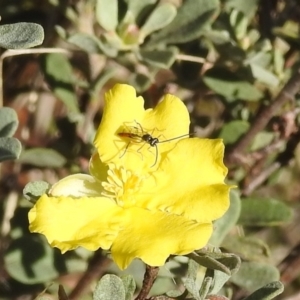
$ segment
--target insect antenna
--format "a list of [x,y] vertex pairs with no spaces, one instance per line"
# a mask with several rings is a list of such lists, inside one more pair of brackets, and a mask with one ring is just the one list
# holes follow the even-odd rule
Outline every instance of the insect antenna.
[[173,138],[157,142],[157,143],[161,144],[159,143],[163,143],[178,139],[181,139],[179,138],[190,136],[194,134],[192,133],[193,134],[188,133],[188,134],[181,135]]

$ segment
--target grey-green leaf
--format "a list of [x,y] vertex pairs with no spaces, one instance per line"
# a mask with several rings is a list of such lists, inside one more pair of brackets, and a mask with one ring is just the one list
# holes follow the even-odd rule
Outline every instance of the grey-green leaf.
[[291,208],[287,206],[284,202],[271,198],[256,198],[252,197],[252,198],[243,199],[242,203],[241,214],[238,223],[242,225],[255,226],[276,226],[290,221],[292,217],[292,212]]
[[67,41],[72,44],[87,52],[88,53],[102,53],[99,40],[94,36],[83,33],[75,33],[75,34],[69,37]]
[[257,290],[243,300],[267,300],[272,299],[282,293],[284,289],[284,285],[279,281],[275,281],[270,283]]
[[244,80],[237,78],[232,74],[228,72],[222,72],[222,70],[212,69],[207,72],[203,78],[204,83],[210,88],[217,93],[225,97],[228,102],[231,102],[237,100],[241,100],[256,101],[260,99],[263,95],[257,88],[248,82]]
[[125,0],[128,6],[128,11],[130,11],[137,20],[142,14],[143,16],[144,11],[148,11],[146,10],[158,1],[156,0],[142,0],[144,1],[138,0]]
[[26,150],[21,154],[20,158],[20,162],[25,164],[29,164],[40,167],[47,167],[58,168],[64,166],[66,162],[66,159],[61,154],[56,151],[52,149],[42,148],[34,148],[32,149]]
[[77,98],[74,91],[73,82],[73,72],[70,64],[66,56],[62,54],[52,53],[54,54],[49,54],[45,56],[45,60],[43,66],[47,80],[50,84],[53,89],[55,95],[65,104],[69,111],[75,113],[79,113],[78,103],[77,102]]
[[93,294],[93,300],[112,300],[116,299],[121,300],[125,300],[125,289],[122,281],[118,276],[114,275],[104,275],[97,285],[95,290]]
[[30,201],[34,203],[40,196],[44,194],[49,190],[50,186],[50,184],[44,181],[33,181],[35,182],[30,182],[24,187],[23,192],[24,197]]
[[175,18],[177,12],[176,7],[172,4],[167,2],[158,5],[151,14],[142,27],[140,33],[143,37],[144,38],[153,32],[165,27],[166,26]]
[[4,107],[0,108],[0,137],[11,137],[15,132],[18,126],[18,117],[15,111],[12,109],[8,107]]
[[212,236],[209,241],[209,244],[211,244],[215,246],[220,246],[222,242],[231,229],[236,223],[239,218],[241,209],[241,203],[240,199],[239,194],[236,190],[231,190],[230,195],[230,206],[226,213],[219,219],[218,220],[214,222],[214,228],[215,228]]
[[196,276],[197,278],[197,273],[199,266],[194,260],[189,260],[188,267],[187,277],[185,281],[184,280],[184,285],[190,294],[197,300],[202,300],[199,294],[199,287],[197,283]]
[[170,47],[170,48],[163,50],[145,50],[141,49],[138,53],[140,55],[140,59],[156,67],[158,67],[164,69],[169,69],[176,59],[176,55],[178,54],[178,49],[175,47]]
[[178,10],[176,16],[172,22],[167,26],[157,33],[152,36],[150,40],[149,44],[154,45],[160,43],[168,44],[169,43],[182,43],[187,42],[193,40],[197,38],[203,33],[205,28],[209,23],[213,21],[213,17],[218,13],[219,7],[219,0],[185,0]]
[[136,284],[134,278],[130,275],[124,275],[126,276],[122,276],[121,279],[123,283],[125,290],[125,299],[128,300],[132,300],[133,298],[134,293],[136,288]]
[[118,24],[118,1],[116,0],[97,0],[96,5],[96,18],[98,22],[105,30],[110,31],[114,31],[116,28]]
[[44,32],[43,28],[39,24],[23,22],[19,22],[19,23],[0,25],[0,47],[8,49],[15,49],[30,48],[42,44],[44,37]]
[[223,139],[225,145],[228,144],[232,144],[236,142],[241,136],[247,132],[250,126],[249,122],[241,120],[235,120],[224,124],[220,133],[219,137]]
[[8,160],[12,160],[17,159],[20,155],[22,148],[20,141],[15,138],[9,137],[0,137],[0,162]]
[[280,274],[276,267],[259,262],[243,262],[238,272],[231,277],[231,281],[237,285],[246,289],[251,292],[256,290],[273,281],[279,280]]

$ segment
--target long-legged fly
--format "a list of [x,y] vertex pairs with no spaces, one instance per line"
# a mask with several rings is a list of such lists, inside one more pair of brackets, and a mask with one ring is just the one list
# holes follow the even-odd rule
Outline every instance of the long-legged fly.
[[147,132],[145,132],[140,123],[136,122],[138,126],[126,126],[124,130],[124,131],[118,133],[116,134],[122,138],[130,139],[126,147],[124,152],[121,157],[124,156],[130,144],[131,143],[136,144],[145,142],[143,143],[150,145],[151,147],[155,147],[156,154],[155,155],[155,160],[152,166],[151,167],[155,166],[157,162],[158,156],[158,146],[156,145],[163,143],[168,142],[179,139],[183,137],[190,136],[190,134],[186,134],[162,141],[157,138],[159,137],[154,137],[150,134]]

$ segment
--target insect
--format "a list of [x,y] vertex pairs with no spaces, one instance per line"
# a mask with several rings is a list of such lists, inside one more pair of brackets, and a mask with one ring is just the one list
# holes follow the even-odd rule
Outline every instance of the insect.
[[120,156],[122,157],[124,156],[128,148],[131,143],[135,144],[139,143],[143,143],[148,144],[152,147],[155,147],[155,160],[152,166],[151,167],[155,166],[157,162],[158,156],[158,144],[159,144],[172,141],[183,137],[190,136],[190,134],[186,134],[182,135],[169,139],[161,141],[158,137],[154,137],[150,134],[147,132],[145,132],[140,123],[136,122],[138,126],[126,126],[126,131],[124,131],[117,133],[118,137],[130,139],[126,147],[124,153]]

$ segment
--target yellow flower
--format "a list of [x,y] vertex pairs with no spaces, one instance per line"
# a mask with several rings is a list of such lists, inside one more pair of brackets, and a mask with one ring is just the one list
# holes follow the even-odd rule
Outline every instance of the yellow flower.
[[205,246],[211,235],[213,227],[213,221],[222,216],[228,208],[230,186],[223,183],[228,169],[223,165],[224,146],[221,139],[212,139],[188,138],[189,122],[189,114],[184,104],[176,96],[166,95],[154,109],[144,109],[143,99],[136,96],[135,90],[129,85],[117,85],[107,93],[103,117],[94,141],[97,153],[91,157],[90,170],[91,175],[78,174],[69,176],[61,180],[53,186],[48,195],[43,195],[29,213],[30,231],[44,234],[53,247],[58,247],[63,252],[82,246],[90,250],[101,248],[110,250],[114,260],[121,269],[126,268],[134,258],[139,258],[151,266],[162,266],[170,255],[183,255]]

